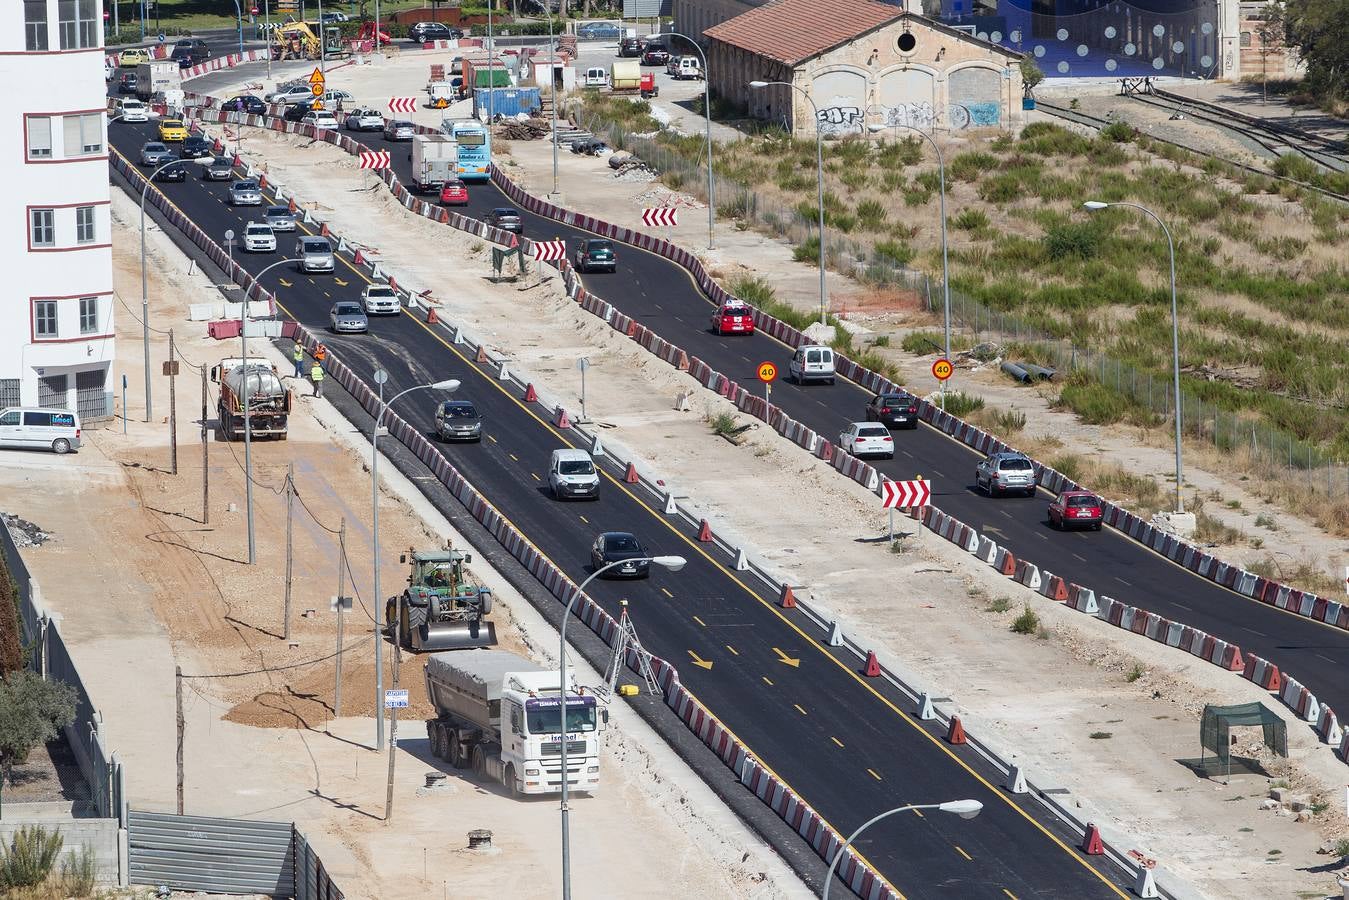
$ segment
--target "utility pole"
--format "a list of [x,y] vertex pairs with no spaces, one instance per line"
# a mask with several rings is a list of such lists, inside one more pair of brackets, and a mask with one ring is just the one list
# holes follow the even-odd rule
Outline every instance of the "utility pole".
[[[391,820],[393,803],[395,765],[397,750],[397,705],[390,707],[389,762],[384,819],[385,825]],[[402,593],[397,594],[392,653],[392,673],[394,690],[398,690],[400,670],[401,626]]]
[[209,439],[208,416],[207,379],[207,368],[204,362],[201,368],[201,423],[202,469],[203,480],[202,489],[202,524],[208,524],[209,520]]
[[336,655],[335,695],[334,700],[334,718],[340,718],[342,702],[342,672],[344,608],[343,598],[345,586],[345,568],[346,564],[345,547],[345,516],[340,522],[339,537],[338,582],[337,601],[338,625]]
[[183,678],[180,666],[175,666],[176,727],[176,778],[177,812],[180,816],[184,814],[184,720],[182,686]]
[[170,418],[171,474],[175,476],[178,474],[178,462],[176,424],[176,376],[178,367],[175,354],[174,332],[172,327],[169,331],[169,356],[167,369],[170,380]]
[[288,466],[288,472],[286,480],[286,507],[287,511],[286,534],[286,560],[284,606],[284,620],[283,637],[288,643],[291,638],[292,583],[293,563],[293,509],[294,487],[293,481],[294,465],[292,461]]

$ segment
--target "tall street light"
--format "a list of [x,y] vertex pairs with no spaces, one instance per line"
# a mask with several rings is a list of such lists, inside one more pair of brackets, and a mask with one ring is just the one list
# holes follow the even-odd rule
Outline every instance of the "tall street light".
[[240,4],[240,0],[233,0],[236,7],[236,15],[238,23],[238,34],[239,52],[242,57],[244,51],[244,40],[243,33],[242,10]]
[[[944,157],[940,147],[929,133],[910,125],[897,123],[891,126],[876,123],[869,126],[869,130],[874,134],[889,127],[914,131],[930,143],[939,162],[939,186],[944,304],[944,355],[947,360],[951,360],[951,340],[949,276],[945,179],[944,174]],[[942,408],[944,411],[944,400],[946,381],[941,380],[941,390]]]
[[706,57],[700,45],[689,36],[675,31],[667,31],[648,36],[651,37],[669,36],[682,38],[692,46],[700,58],[704,79],[705,118],[707,166],[708,222],[708,250],[714,249],[714,223],[715,205],[713,193],[713,177],[712,144],[710,110],[710,77]]
[[749,86],[754,89],[761,89],[773,85],[786,86],[800,93],[810,104],[815,115],[814,119],[817,141],[817,170],[819,217],[819,278],[820,324],[825,326],[827,305],[825,277],[825,224],[823,194],[822,134],[820,130],[818,109],[809,93],[802,88],[789,82],[775,81],[756,81],[749,82]]
[[1180,380],[1179,335],[1177,297],[1177,289],[1174,242],[1170,230],[1163,220],[1148,208],[1134,203],[1116,202],[1086,201],[1083,205],[1087,210],[1097,211],[1112,207],[1126,207],[1138,210],[1151,217],[1161,228],[1166,237],[1169,249],[1173,356],[1174,416],[1175,423],[1176,513],[1184,513],[1182,490],[1183,484],[1182,453],[1182,404]]
[[981,812],[983,805],[980,801],[966,799],[935,804],[909,805],[889,810],[874,817],[856,829],[841,846],[831,861],[826,874],[822,900],[828,900],[837,867],[847,850],[864,830],[883,819],[896,814],[909,811],[933,809],[958,815],[963,819],[972,819]]
[[146,404],[145,421],[150,423],[152,415],[151,373],[149,351],[148,280],[146,258],[145,204],[149,188],[153,184],[155,176],[161,171],[175,164],[191,163],[199,165],[209,165],[215,162],[213,157],[207,157],[190,160],[184,160],[176,157],[158,166],[147,177],[141,192],[140,205],[140,253],[142,297],[142,312],[145,397]]
[[562,731],[560,744],[561,786],[561,835],[562,859],[563,900],[571,900],[570,877],[568,786],[569,782],[567,758],[567,655],[566,630],[575,603],[582,595],[589,584],[605,572],[617,566],[637,562],[653,563],[672,572],[679,572],[686,564],[686,558],[675,555],[617,560],[597,569],[580,584],[567,603],[560,629],[559,675],[560,709]]
[[[553,25],[553,17],[550,7],[544,11],[547,17],[549,32],[549,78],[551,87],[550,96],[552,139],[552,195],[556,195],[559,189],[558,184],[558,145],[556,95],[556,84],[559,73],[558,67],[559,59],[558,48],[554,42]],[[491,61],[489,57],[489,72],[491,65]]]
[[375,420],[372,432],[372,549],[373,587],[376,625],[375,637],[376,693],[377,731],[376,750],[383,751],[384,742],[383,654],[384,610],[380,584],[379,512],[378,501],[378,439],[381,433],[383,418],[393,403],[406,394],[418,390],[426,389],[453,392],[460,387],[461,382],[455,378],[411,387],[396,394],[386,403],[384,399],[384,385],[388,380],[388,372],[381,368],[375,371],[373,376],[378,386],[381,409]]

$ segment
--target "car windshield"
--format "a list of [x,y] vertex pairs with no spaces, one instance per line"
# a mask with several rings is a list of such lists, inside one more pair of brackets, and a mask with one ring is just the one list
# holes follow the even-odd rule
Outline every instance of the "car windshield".
[[723,308],[722,315],[727,316],[747,316],[751,314],[748,307],[740,306],[728,306]]
[[148,152],[159,152],[167,150],[167,147],[161,143],[148,143],[144,149]]
[[163,121],[163,127],[170,128],[179,128],[183,127],[182,122],[178,120],[168,119]]
[[378,286],[372,286],[367,289],[367,297],[391,297],[395,295],[392,289],[387,286],[380,285]]
[[623,553],[636,552],[642,552],[642,548],[640,544],[632,535],[624,534],[609,535],[605,540],[605,550],[608,552],[619,552]]
[[354,304],[340,304],[335,307],[335,311],[337,315],[358,315],[361,311],[359,306]]
[[446,404],[443,408],[443,413],[446,418],[476,418],[477,414],[476,409],[470,404],[455,404],[457,405]]
[[1027,459],[1021,458],[1011,458],[1007,459],[1003,459],[1000,464],[1001,471],[1027,471],[1032,469],[1031,463]]
[[291,214],[288,207],[280,206],[273,206],[268,208],[266,215],[269,217],[284,217],[289,218]]
[[[530,699],[526,705],[526,726],[529,734],[559,734],[561,727],[559,708],[560,704],[556,701]],[[566,729],[568,733],[583,732],[592,732],[596,730],[596,709],[593,698],[585,698],[586,702],[582,703],[580,698],[571,698],[567,704],[566,715]]]
[[306,239],[301,242],[302,252],[309,253],[326,253],[330,252],[330,246],[327,241],[320,238],[321,239]]
[[879,404],[883,406],[895,406],[904,404],[905,400],[901,395],[895,395],[883,395],[878,398]]
[[240,191],[256,191],[259,189],[257,182],[247,181],[238,181],[234,186],[235,190]]
[[271,229],[269,226],[261,224],[249,224],[246,229],[248,234],[271,234]]
[[593,466],[590,460],[564,460],[559,463],[558,472],[562,475],[583,475],[592,474],[594,470]]
[[407,121],[398,121],[394,123],[394,128],[401,130],[414,128],[414,123]]
[[1079,508],[1088,508],[1097,506],[1097,502],[1094,497],[1082,496],[1073,496],[1066,499],[1066,504],[1068,507]]

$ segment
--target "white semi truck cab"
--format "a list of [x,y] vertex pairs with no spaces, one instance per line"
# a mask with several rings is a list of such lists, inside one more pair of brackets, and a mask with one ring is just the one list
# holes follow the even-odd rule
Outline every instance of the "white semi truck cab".
[[[477,775],[500,782],[515,794],[543,794],[560,792],[562,786],[563,696],[556,671],[546,670],[511,652],[491,648],[440,652],[429,658],[425,671],[428,696],[438,716],[426,722],[433,753],[455,768],[471,768]],[[572,677],[565,693],[568,789],[594,793],[600,784],[600,736],[608,713]]]

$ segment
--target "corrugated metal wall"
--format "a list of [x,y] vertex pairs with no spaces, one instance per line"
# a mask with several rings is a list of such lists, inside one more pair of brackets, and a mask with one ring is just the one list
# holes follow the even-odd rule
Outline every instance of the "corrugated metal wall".
[[172,888],[223,893],[261,893],[276,897],[295,897],[294,830],[292,824],[133,811],[129,812],[128,837],[130,883],[135,884],[166,885]]
[[309,846],[302,833],[296,830],[294,834],[295,842],[295,900],[344,900],[344,894],[332,881],[319,857]]

